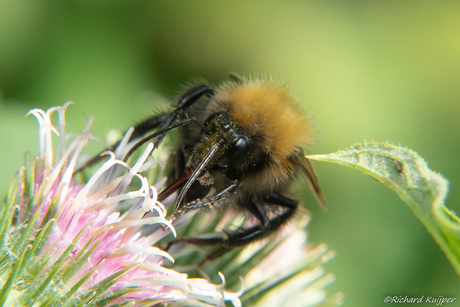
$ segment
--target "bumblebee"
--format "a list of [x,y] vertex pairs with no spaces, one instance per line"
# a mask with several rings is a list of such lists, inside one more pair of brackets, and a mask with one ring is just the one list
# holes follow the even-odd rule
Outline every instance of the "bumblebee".
[[217,208],[236,207],[247,212],[256,218],[258,224],[232,232],[225,232],[226,238],[219,236],[203,238],[180,238],[170,242],[169,246],[175,242],[218,247],[206,259],[214,258],[235,247],[239,247],[264,238],[279,229],[290,220],[298,208],[298,201],[287,196],[292,183],[303,175],[307,178],[309,186],[319,203],[324,209],[325,204],[319,184],[311,164],[303,152],[303,148],[313,143],[314,139],[313,128],[311,122],[306,114],[284,87],[273,81],[235,77],[215,89],[207,84],[196,84],[177,97],[173,104],[174,111],[152,117],[137,125],[131,138],[134,139],[143,136],[127,154],[127,157],[140,146],[147,142],[154,142],[156,149],[167,131],[180,127],[180,139],[175,155],[168,161],[173,170],[168,176],[169,183],[166,189],[160,193],[158,199],[162,201],[175,192],[179,191],[172,219],[193,210],[208,210]]

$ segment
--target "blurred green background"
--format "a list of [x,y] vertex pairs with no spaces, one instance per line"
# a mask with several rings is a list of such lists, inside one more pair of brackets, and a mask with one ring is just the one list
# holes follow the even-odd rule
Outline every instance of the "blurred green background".
[[[103,139],[111,128],[123,129],[152,114],[155,104],[171,99],[193,77],[202,77],[216,83],[227,77],[228,72],[274,74],[293,88],[312,115],[318,128],[319,141],[310,153],[330,153],[364,140],[388,141],[412,148],[428,161],[430,166],[450,180],[450,192],[446,206],[460,213],[460,164],[458,160],[460,149],[460,1],[342,1],[82,1],[12,1],[0,0],[0,135],[1,143],[0,188],[5,191],[14,173],[23,163],[23,151],[37,152],[37,124],[34,118],[24,118],[30,108],[48,108],[72,99],[75,103],[67,111],[67,131],[78,132],[85,126],[85,116],[95,115],[94,133]],[[336,165],[314,162],[330,210],[322,213],[311,196],[304,193],[314,217],[308,228],[310,242],[324,242],[338,254],[325,268],[336,275],[336,281],[328,288],[330,292],[344,291],[346,306],[383,306],[385,296],[433,296],[456,297],[460,303],[459,278],[436,243],[408,208],[395,194],[368,177]]]

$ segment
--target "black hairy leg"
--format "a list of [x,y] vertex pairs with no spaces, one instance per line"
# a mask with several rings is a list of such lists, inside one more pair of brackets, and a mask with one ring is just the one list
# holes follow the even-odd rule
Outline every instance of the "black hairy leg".
[[[170,113],[161,114],[149,118],[136,125],[132,134],[129,140],[130,141],[140,137],[151,131],[156,129],[162,132],[148,139],[144,138],[139,141],[135,146],[136,149],[146,142],[152,140],[154,143],[156,149],[168,131],[176,127],[171,127],[177,119],[179,115],[205,95],[209,96],[213,94],[213,90],[210,86],[201,84],[193,87],[180,96],[174,103],[174,110]],[[88,161],[82,166],[77,169],[74,173],[78,173],[87,168],[90,167],[101,160],[103,157],[99,154]],[[109,149],[113,151],[117,148],[120,142],[118,142]],[[128,155],[126,155],[124,160],[127,160]],[[134,151],[130,150],[130,154]],[[153,141],[152,139],[156,137]]]
[[199,120],[194,117],[192,117],[170,125],[158,130],[151,134],[144,137],[140,140],[132,147],[130,149],[124,156],[123,161],[126,162],[133,153],[141,146],[146,143],[150,141],[154,144],[153,148],[157,148],[167,132],[173,129],[193,122],[203,128],[203,124]]
[[[174,244],[181,243],[204,246],[216,246],[218,247],[206,255],[203,261],[198,264],[201,266],[207,261],[215,259],[223,255],[227,252],[234,248],[244,246],[257,241],[266,237],[277,230],[289,220],[294,214],[298,206],[298,202],[278,194],[274,194],[260,202],[245,203],[244,208],[253,208],[248,210],[259,220],[260,225],[242,229],[235,232],[224,232],[227,236],[227,238],[219,236],[203,238],[197,237],[186,237],[173,240],[167,243],[166,252]],[[269,218],[262,204],[286,208],[284,212],[270,219]]]

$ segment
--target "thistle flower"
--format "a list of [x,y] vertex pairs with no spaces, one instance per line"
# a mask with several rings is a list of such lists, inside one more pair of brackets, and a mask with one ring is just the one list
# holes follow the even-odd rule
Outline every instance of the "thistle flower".
[[[170,252],[178,260],[156,246],[158,241],[170,233],[176,234],[175,226],[188,222],[188,227],[181,229],[181,235],[218,231],[231,222],[239,221],[234,212],[213,213],[215,223],[200,223],[201,215],[188,214],[175,220],[173,225],[166,218],[166,209],[157,199],[157,191],[142,174],[156,162],[150,156],[152,145],[148,146],[131,168],[119,159],[129,148],[128,140],[132,131],[128,131],[115,152],[107,152],[108,160],[85,182],[76,181],[74,172],[78,157],[91,138],[91,117],[82,133],[67,145],[68,137],[65,131],[65,112],[69,102],[63,106],[51,108],[46,111],[35,109],[28,112],[37,118],[39,125],[39,155],[27,166],[21,169],[6,195],[0,213],[0,306],[224,306],[228,301],[234,306],[241,306],[241,300],[255,306],[278,306],[289,299],[296,306],[311,306],[319,304],[337,305],[343,297],[340,293],[328,298],[323,288],[333,280],[332,275],[325,275],[320,265],[332,256],[323,245],[312,247],[305,244],[306,234],[299,226],[289,225],[270,243],[262,242],[243,249],[233,251],[203,268],[211,278],[193,278],[178,270],[197,267],[192,265],[195,251],[202,252],[199,247],[174,245]],[[58,158],[54,158],[52,134],[59,136]],[[52,125],[51,116],[57,112],[58,125]],[[208,280],[215,280],[218,274],[220,279],[214,284]],[[240,275],[247,290],[244,294]],[[241,289],[230,293],[226,288]],[[121,214],[120,208],[130,208]],[[138,190],[133,189],[137,180]]]
[[[2,287],[0,294],[0,305],[21,306],[104,306],[108,305],[151,306],[157,304],[207,306],[224,306],[224,301],[231,301],[234,306],[240,306],[239,293],[231,293],[224,290],[224,281],[219,285],[210,284],[206,279],[189,278],[185,274],[163,267],[164,261],[175,261],[169,254],[154,246],[159,236],[155,234],[141,237],[137,230],[144,225],[161,223],[175,233],[174,227],[165,219],[166,211],[162,204],[156,201],[157,192],[139,172],[150,163],[145,164],[151,149],[151,144],[131,168],[117,158],[114,153],[107,153],[110,157],[85,184],[77,182],[73,176],[77,158],[90,138],[91,118],[82,133],[67,147],[67,137],[64,129],[67,104],[45,111],[36,109],[29,111],[38,119],[40,141],[39,156],[35,158],[30,168],[23,168],[18,173],[18,183],[12,185],[5,198],[0,221],[1,236],[0,269],[0,280]],[[60,143],[59,158],[54,160],[53,154],[52,133],[59,136]],[[122,215],[116,211],[117,206],[124,202],[132,202],[132,208]],[[140,188],[136,191],[129,191],[131,180],[140,180]],[[120,176],[114,176],[114,169],[116,165],[126,168],[126,172]],[[53,113],[58,113],[58,127],[53,126],[50,120]],[[142,218],[146,212],[154,212],[154,216]]]

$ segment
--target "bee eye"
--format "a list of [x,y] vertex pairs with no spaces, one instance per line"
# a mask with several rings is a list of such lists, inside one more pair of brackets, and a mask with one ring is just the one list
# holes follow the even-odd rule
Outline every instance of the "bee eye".
[[252,144],[247,136],[239,136],[233,143],[230,148],[228,148],[223,157],[218,161],[218,165],[223,168],[232,165],[242,162],[249,152]]

